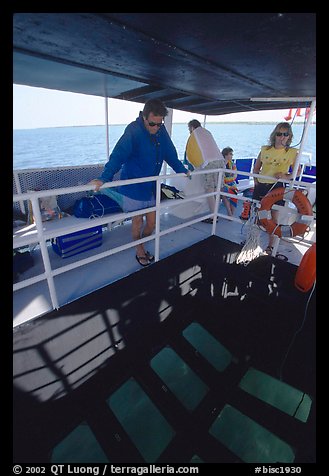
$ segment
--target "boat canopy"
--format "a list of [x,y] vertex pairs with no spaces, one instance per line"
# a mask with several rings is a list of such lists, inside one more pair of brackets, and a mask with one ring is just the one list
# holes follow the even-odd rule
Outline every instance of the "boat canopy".
[[13,24],[13,82],[17,84],[113,98],[143,103],[152,98],[160,98],[169,108],[207,115],[213,115],[294,107],[309,107],[316,94],[315,54],[316,48],[316,13],[15,13]]

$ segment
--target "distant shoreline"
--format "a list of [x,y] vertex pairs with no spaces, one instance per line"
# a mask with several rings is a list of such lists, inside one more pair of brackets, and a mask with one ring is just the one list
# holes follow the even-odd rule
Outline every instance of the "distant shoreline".
[[[233,121],[214,121],[208,120],[206,124],[223,125],[229,124],[231,125],[240,124],[259,125],[270,124],[274,125],[278,123],[278,121]],[[17,129],[12,129],[15,131],[29,130],[46,129],[54,129],[74,127],[104,127],[106,124],[95,124],[93,125],[76,125],[58,126],[38,127],[27,129],[29,128]],[[109,124],[109,127],[114,126],[126,126],[129,124]],[[304,121],[296,121],[293,125],[303,125]],[[173,125],[177,125],[186,124],[183,120],[182,122],[173,122]],[[312,121],[312,125],[316,125],[316,121]]]
[[[259,124],[260,125],[267,124],[271,124],[276,125],[280,121],[212,121],[208,120],[206,124],[251,124],[255,125]],[[294,125],[299,125],[304,123],[304,121],[295,121]],[[176,124],[187,124],[184,122],[174,122],[173,125]],[[312,125],[316,125],[316,121],[312,121]],[[287,121],[283,121],[281,122],[285,122]]]

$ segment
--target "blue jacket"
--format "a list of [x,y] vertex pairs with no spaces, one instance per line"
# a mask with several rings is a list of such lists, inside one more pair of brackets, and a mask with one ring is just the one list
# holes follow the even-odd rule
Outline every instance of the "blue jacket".
[[[109,158],[99,179],[105,182],[112,181],[115,174],[120,170],[120,176],[114,178],[123,180],[128,179],[159,175],[164,160],[177,173],[187,173],[187,170],[178,158],[176,149],[164,125],[161,126],[157,133],[153,135],[148,132],[144,125],[142,114],[141,112],[138,118],[127,126],[123,134],[115,146]],[[134,184],[123,186],[116,188],[118,192],[133,199],[143,201],[152,199],[155,195],[156,189],[156,181],[138,184]]]

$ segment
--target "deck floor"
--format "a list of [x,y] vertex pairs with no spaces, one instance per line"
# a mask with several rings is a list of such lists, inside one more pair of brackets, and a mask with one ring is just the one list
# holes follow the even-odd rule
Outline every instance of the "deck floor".
[[[54,278],[60,306],[69,303],[78,298],[138,271],[142,269],[135,259],[135,247],[128,249],[81,267],[59,275]],[[46,281],[41,282],[15,292],[13,306],[13,327],[19,325],[53,310]],[[211,235],[212,225],[201,222],[198,222],[183,229],[164,235],[160,240],[160,260],[207,238]],[[246,224],[236,222],[220,217],[216,227],[215,235],[241,245],[246,239],[248,229]],[[108,232],[103,233],[103,239],[102,248],[105,250],[128,243],[131,238],[131,221],[127,221]],[[301,243],[297,240],[286,240],[281,239],[277,253],[290,263],[298,266],[309,245]],[[167,212],[161,215],[161,231],[198,217],[192,214],[188,219],[178,206],[174,209],[168,208]],[[40,251],[34,250],[34,266],[24,273],[22,277],[27,278],[42,273],[43,268]],[[51,248],[49,251],[53,268],[64,266],[75,262],[77,256],[64,259],[57,256]],[[259,240],[261,248],[265,249],[268,242],[268,234],[260,230]],[[82,258],[92,256],[100,252],[100,247],[78,255]],[[150,252],[154,253],[154,240],[145,246]],[[311,241],[315,239],[315,227],[306,238]],[[219,208],[219,213],[226,214],[225,208],[223,204]],[[235,215],[240,216],[241,210],[240,201]]]
[[13,369],[14,383],[14,462],[53,463],[93,462],[130,463],[195,463],[202,462],[225,463],[306,463],[315,461],[315,294],[302,293],[294,287],[295,265],[264,255],[243,267],[234,262],[242,246],[232,241],[212,236],[165,258],[128,276],[14,329]]

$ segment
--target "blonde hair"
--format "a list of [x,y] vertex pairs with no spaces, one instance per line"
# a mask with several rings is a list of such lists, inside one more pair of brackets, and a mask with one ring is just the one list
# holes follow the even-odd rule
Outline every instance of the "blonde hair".
[[286,122],[279,122],[271,133],[269,139],[269,144],[268,149],[275,146],[275,141],[276,133],[280,131],[280,129],[284,129],[289,133],[289,137],[286,143],[286,150],[288,150],[293,138],[293,134],[292,129],[290,123]]

